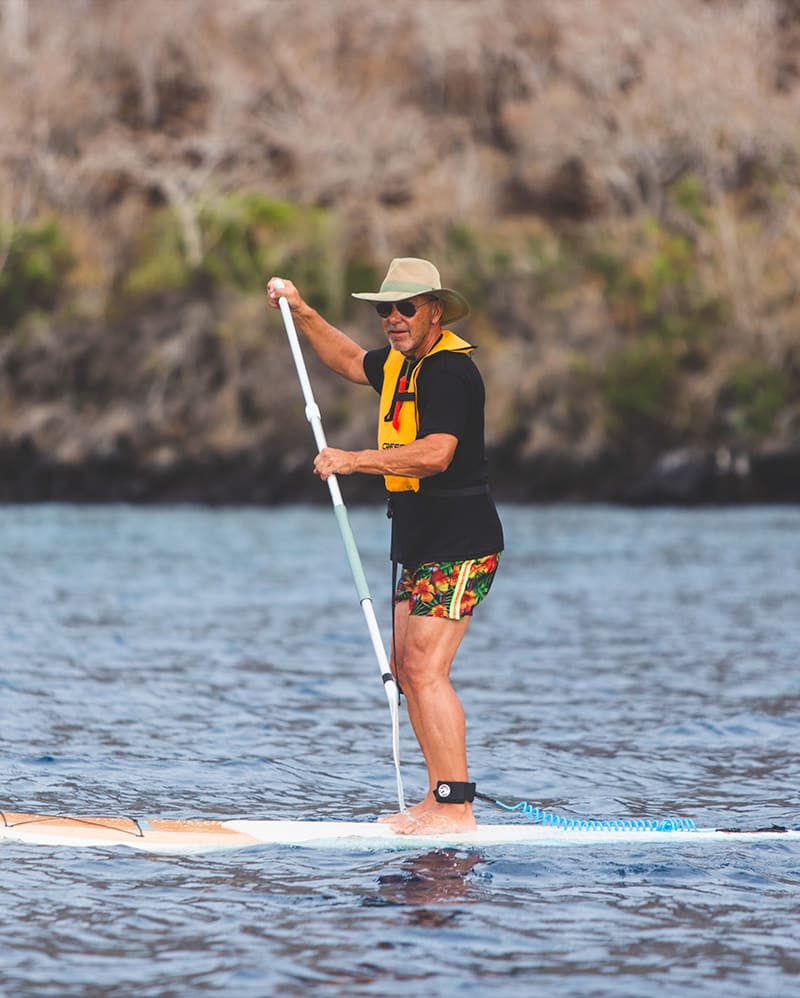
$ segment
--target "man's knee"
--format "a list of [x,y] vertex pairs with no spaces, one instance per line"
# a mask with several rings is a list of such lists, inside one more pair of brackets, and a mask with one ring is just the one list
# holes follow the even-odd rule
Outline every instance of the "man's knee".
[[418,654],[407,654],[400,663],[399,678],[400,684],[406,694],[415,697],[436,689],[442,685],[449,683],[450,663],[437,662],[430,655]]

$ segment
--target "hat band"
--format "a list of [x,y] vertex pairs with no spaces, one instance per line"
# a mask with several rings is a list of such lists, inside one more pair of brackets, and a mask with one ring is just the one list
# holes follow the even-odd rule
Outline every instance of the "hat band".
[[411,295],[414,294],[430,292],[437,290],[428,284],[405,281],[384,281],[381,287],[380,293],[391,292],[406,292]]

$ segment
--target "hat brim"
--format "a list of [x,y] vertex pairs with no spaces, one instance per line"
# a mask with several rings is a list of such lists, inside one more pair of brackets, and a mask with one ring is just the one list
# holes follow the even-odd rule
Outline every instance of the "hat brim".
[[396,302],[415,297],[421,294],[432,294],[443,303],[443,313],[440,321],[442,325],[454,322],[467,316],[471,310],[467,301],[456,291],[446,288],[422,288],[417,290],[395,290],[372,293],[352,293],[352,297],[357,299],[375,303],[382,302]]

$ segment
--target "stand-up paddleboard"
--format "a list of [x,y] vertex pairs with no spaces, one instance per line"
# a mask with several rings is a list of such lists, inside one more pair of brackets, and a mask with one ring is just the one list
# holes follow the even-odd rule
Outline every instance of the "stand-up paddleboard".
[[61,816],[9,812],[0,812],[0,840],[15,841],[55,846],[89,847],[120,845],[151,852],[190,853],[245,848],[260,845],[278,845],[336,849],[377,849],[480,848],[505,845],[538,847],[636,843],[673,844],[783,842],[800,843],[800,830],[786,830],[777,827],[754,830],[703,828],[667,830],[644,830],[632,828],[605,828],[601,829],[559,828],[528,824],[482,824],[474,831],[431,835],[400,835],[385,824],[374,822],[263,820],[145,820],[133,818]]

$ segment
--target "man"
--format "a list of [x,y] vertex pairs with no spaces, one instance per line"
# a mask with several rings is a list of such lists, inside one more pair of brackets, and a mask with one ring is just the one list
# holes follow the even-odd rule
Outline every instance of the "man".
[[384,476],[392,519],[392,559],[404,567],[395,594],[392,670],[406,698],[409,716],[428,769],[429,788],[424,800],[402,813],[386,818],[399,833],[422,834],[475,828],[471,805],[475,787],[468,780],[464,710],[449,681],[451,666],[474,609],[489,591],[503,545],[502,527],[488,489],[484,439],[484,383],[470,356],[473,347],[445,327],[468,314],[470,305],[455,291],[442,287],[439,272],[431,262],[412,258],[393,259],[379,292],[357,294],[353,297],[375,303],[389,345],[368,352],[313,310],[290,281],[271,278],[267,287],[269,304],[277,308],[280,295],[286,297],[296,325],[328,368],[354,383],[371,385],[380,396],[378,449],[353,451],[325,448],[316,458],[313,469],[321,478],[358,472]]

